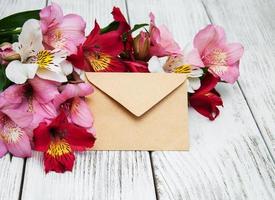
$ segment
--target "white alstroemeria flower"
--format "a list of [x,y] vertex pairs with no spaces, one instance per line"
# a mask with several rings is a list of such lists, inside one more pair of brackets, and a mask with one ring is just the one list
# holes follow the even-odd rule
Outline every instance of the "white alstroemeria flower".
[[193,50],[186,54],[184,53],[181,55],[172,56],[166,57],[161,58],[153,57],[149,60],[149,64],[148,68],[150,72],[158,72],[179,73],[183,73],[187,74],[187,78],[188,92],[193,94],[195,90],[199,89],[201,85],[199,76],[200,78],[203,74],[203,69],[199,68],[204,66],[199,54],[197,50],[193,48]]
[[9,63],[6,69],[6,75],[8,79],[17,84],[21,84],[25,83],[28,79],[32,79],[36,75],[43,79],[45,79],[60,82],[67,82],[67,77],[65,76],[72,72],[72,65],[66,60],[67,54],[65,51],[57,50],[45,50],[42,43],[43,39],[39,21],[34,19],[30,19],[25,22],[22,28],[22,31],[18,38],[18,42],[13,44],[13,49],[21,56],[21,61],[17,60],[13,61]]

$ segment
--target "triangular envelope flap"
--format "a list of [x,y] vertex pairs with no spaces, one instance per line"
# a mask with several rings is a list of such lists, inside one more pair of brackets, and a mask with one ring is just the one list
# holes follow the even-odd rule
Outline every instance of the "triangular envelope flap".
[[89,81],[99,89],[108,95],[119,103],[136,116],[141,116],[159,102],[166,96],[182,84],[186,79],[186,75],[182,74],[164,73],[117,73],[95,72],[87,72],[86,76]]

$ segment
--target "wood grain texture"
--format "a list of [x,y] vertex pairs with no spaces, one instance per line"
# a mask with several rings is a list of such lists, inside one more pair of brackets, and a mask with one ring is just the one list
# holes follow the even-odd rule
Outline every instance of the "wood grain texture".
[[230,1],[222,0],[203,0],[204,4],[213,23],[220,24],[224,27],[227,33],[228,37],[231,41],[239,41],[245,46],[245,53],[241,63],[241,75],[239,82],[245,96],[264,138],[272,153],[274,156],[275,150],[275,69],[274,65],[275,61],[275,0],[255,0],[251,1],[243,0],[234,0]]
[[[53,173],[45,174],[43,168],[42,159],[42,155],[36,152],[33,158],[29,159],[26,164],[25,176],[22,197],[23,200],[41,199],[42,200],[58,199],[63,200],[75,199],[84,200],[88,199],[101,200],[101,199],[108,200],[124,199],[139,200],[155,200],[155,193],[150,158],[148,152],[111,152],[95,151],[91,152],[80,153],[76,155],[76,163],[72,173],[59,174]],[[80,14],[84,18],[87,23],[87,29],[86,33],[89,33],[94,24],[94,19],[97,18],[98,22],[104,26],[112,21],[112,16],[110,13],[114,5],[119,6],[125,14],[125,1],[114,1],[110,0],[104,1],[74,1],[60,0],[56,2],[61,5],[65,14],[71,12]]]
[[[8,154],[0,159],[0,200],[14,200],[19,198],[20,192],[20,187],[22,178],[24,162],[24,159],[18,158],[13,157]],[[46,1],[40,0],[14,1],[16,0],[0,0],[0,19],[14,13],[24,11],[30,9],[37,9],[45,6]]]
[[8,153],[7,155],[0,159],[0,200],[14,200],[18,199],[20,191],[20,188],[22,176],[23,171],[24,159],[12,157]]
[[19,0],[0,0],[0,18],[6,17],[7,16],[18,12],[22,12],[28,10],[40,9],[46,5],[46,0],[23,0],[25,1]]
[[[158,199],[162,200],[201,199],[244,199],[255,200],[262,199],[269,200],[275,198],[275,193],[274,188],[275,182],[275,170],[272,158],[257,127],[239,87],[237,84],[233,85],[219,84],[218,90],[221,94],[224,101],[224,108],[221,108],[221,115],[213,122],[211,122],[201,116],[192,109],[189,109],[190,147],[190,152],[152,152],[152,158],[153,166],[157,188]],[[127,1],[130,17],[131,24],[149,21],[147,13],[151,11],[156,14],[156,20],[158,24],[166,24],[173,33],[177,41],[183,46],[191,42],[196,32],[210,22],[203,6],[200,0],[190,1],[186,0],[156,1],[152,1],[143,0],[137,4],[132,1]],[[228,32],[233,31],[234,27],[226,31]]]
[[28,159],[26,167],[24,184],[22,198],[24,200],[30,200],[34,199],[45,200],[55,199],[66,200],[83,200],[92,199],[97,200],[101,199],[108,200],[124,199],[143,200],[154,200],[155,198],[150,162],[149,155],[147,152],[128,152],[118,151],[114,152],[100,151],[94,151],[76,154],[76,161],[73,172],[67,172],[64,174],[50,173],[46,175],[43,170],[43,163],[41,153],[35,152],[33,157]]

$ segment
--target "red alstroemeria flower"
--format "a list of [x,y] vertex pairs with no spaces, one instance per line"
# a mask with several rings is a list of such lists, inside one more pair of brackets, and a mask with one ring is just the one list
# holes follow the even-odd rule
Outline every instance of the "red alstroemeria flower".
[[123,37],[124,33],[127,33],[130,29],[130,27],[122,14],[119,9],[114,7],[114,8],[112,13],[115,21],[118,25],[115,30],[111,30],[103,33],[95,20],[95,26],[86,40],[80,47],[79,45],[77,54],[69,56],[69,59],[76,67],[85,71],[106,72],[123,72],[127,70],[125,64],[117,56],[127,49],[129,44],[124,42]]
[[34,150],[44,152],[44,162],[46,174],[50,171],[54,171],[58,173],[62,173],[66,171],[72,171],[74,163],[75,157],[72,151],[83,151],[88,148],[92,148],[94,144],[95,140],[94,136],[88,132],[85,128],[78,127],[72,123],[69,123],[63,110],[60,115],[55,118],[49,125],[45,122],[40,123],[40,124],[34,131],[34,136],[33,140],[34,146]]
[[201,83],[201,87],[192,95],[189,98],[189,102],[192,107],[198,112],[211,120],[213,120],[218,116],[220,111],[217,107],[218,106],[223,106],[223,103],[218,92],[214,89],[214,88],[220,79],[215,77],[211,74],[207,73],[203,79]]

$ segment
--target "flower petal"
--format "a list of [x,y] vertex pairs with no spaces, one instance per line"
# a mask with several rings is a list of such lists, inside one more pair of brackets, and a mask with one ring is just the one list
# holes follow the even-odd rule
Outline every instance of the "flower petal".
[[19,61],[17,60],[10,62],[6,69],[6,75],[8,79],[17,84],[21,84],[25,83],[27,79],[31,79],[34,78],[36,71],[37,73],[38,65],[34,64],[23,64]]
[[0,158],[1,158],[6,155],[7,151],[8,151],[6,146],[2,139],[1,138],[1,134],[0,136]]
[[60,65],[64,74],[67,76],[71,74],[73,71],[73,67],[71,63],[69,61],[65,60],[64,60]]
[[72,102],[71,106],[71,110],[70,115],[71,113],[71,118],[72,122],[82,127],[88,128],[93,126],[93,117],[89,107],[85,101],[85,100],[82,99],[78,97],[75,97]]
[[220,27],[215,25],[208,25],[203,29],[198,32],[195,37],[193,43],[194,47],[197,48],[201,56],[203,53],[206,54],[208,53],[204,52],[207,49],[208,52],[210,52],[214,49],[213,48],[218,46],[221,44],[225,43],[226,40],[225,35],[224,29]]
[[239,62],[237,62],[230,66],[211,66],[209,67],[209,71],[216,76],[220,77],[221,79],[222,80],[232,84],[238,79],[239,75]]
[[131,72],[149,72],[148,69],[148,64],[145,62],[141,61],[137,60],[139,61],[124,61],[124,62],[127,66],[128,70]]
[[55,97],[57,98],[54,99],[54,103],[56,107],[58,107],[67,100],[72,98],[75,97],[84,97],[92,93],[93,92],[93,88],[90,84],[84,83],[80,83],[78,84],[66,84],[62,89],[61,87],[62,91],[61,94]]
[[200,88],[201,84],[200,79],[198,78],[193,78],[189,77],[188,80],[189,83],[188,88],[188,92],[190,93],[194,93],[194,91]]
[[225,46],[227,47],[223,50],[226,52],[227,56],[227,64],[230,65],[231,65],[239,61],[241,58],[244,52],[244,48],[241,44],[237,43],[232,43]]
[[60,82],[66,82],[68,81],[66,75],[62,73],[64,72],[59,73],[51,71],[47,69],[43,69],[39,68],[36,73],[40,78],[53,81]]
[[198,50],[196,49],[191,50],[189,53],[187,53],[185,60],[186,63],[194,66],[200,67],[204,67],[204,65],[202,61]]
[[42,151],[43,152],[47,151],[49,145],[51,141],[49,130],[46,122],[43,122],[39,124],[39,125],[35,130],[34,128],[33,134],[33,138],[34,150],[38,151]]
[[164,72],[163,67],[163,66],[160,61],[158,57],[154,56],[149,60],[148,64],[148,68],[149,72],[153,73]]
[[61,21],[63,17],[63,12],[61,8],[58,4],[52,2],[52,4],[51,5],[46,7],[41,10],[39,14],[40,16],[41,26],[43,33],[46,33],[50,25],[53,26],[61,22]]
[[43,79],[39,78],[40,77],[35,77],[35,78],[28,81],[32,87],[34,94],[35,99],[41,103],[47,103],[50,101],[51,101],[59,94],[58,87],[60,84],[60,83]]
[[51,171],[54,171],[58,173],[63,173],[66,171],[72,171],[75,159],[75,157],[70,148],[66,143],[56,143],[58,144],[51,143],[51,144],[47,152],[44,153],[44,160],[45,172],[47,173]]
[[66,142],[67,140],[73,150],[78,151],[83,151],[87,149],[88,148],[92,148],[94,145],[96,139],[94,137],[91,133],[87,132],[86,128],[82,128],[77,126],[73,124],[67,124],[65,128],[67,129],[67,135],[65,136]]
[[21,158],[30,157],[31,155],[31,148],[30,141],[25,131],[14,123],[15,122],[10,121],[6,121],[2,135],[3,138],[5,142],[7,148],[10,153],[17,157],[23,157]]
[[38,20],[32,19],[28,19],[23,25],[22,30],[18,38],[19,42],[15,44],[14,49],[16,52],[20,54],[22,63],[23,61],[24,63],[28,57],[34,56],[41,50],[45,49],[44,48],[42,44],[42,32],[40,27],[40,23]]

